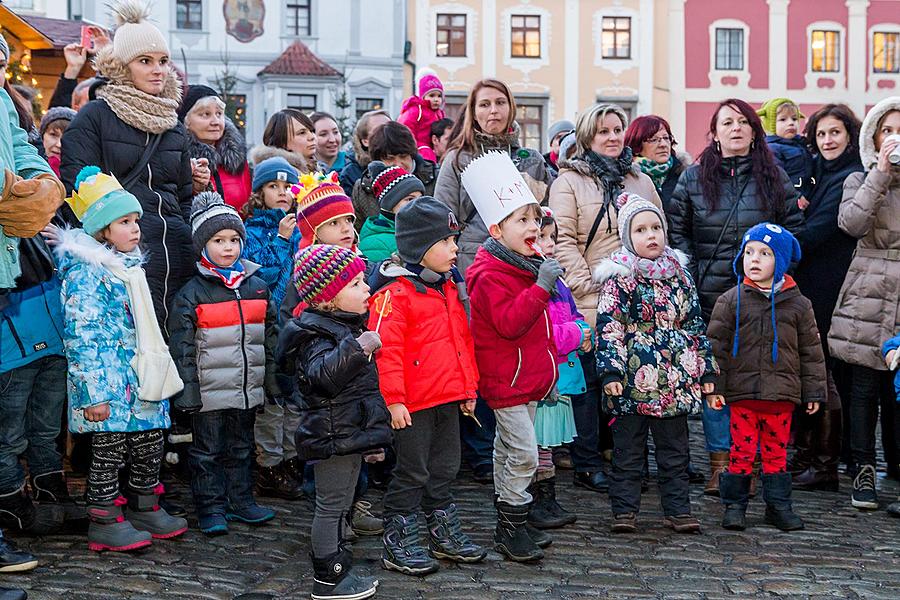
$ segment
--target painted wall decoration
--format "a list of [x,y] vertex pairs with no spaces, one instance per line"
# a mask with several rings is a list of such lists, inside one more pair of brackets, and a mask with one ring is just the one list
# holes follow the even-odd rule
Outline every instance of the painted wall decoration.
[[223,7],[227,33],[242,43],[247,43],[261,36],[264,32],[265,5],[263,0],[224,0]]

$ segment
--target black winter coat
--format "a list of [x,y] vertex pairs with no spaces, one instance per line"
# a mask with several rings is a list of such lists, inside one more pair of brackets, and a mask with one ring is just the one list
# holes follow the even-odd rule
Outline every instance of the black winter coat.
[[[673,247],[686,253],[690,258],[688,267],[697,285],[703,316],[707,321],[718,297],[736,284],[737,279],[733,271],[733,263],[741,245],[743,235],[754,225],[768,220],[784,226],[796,235],[803,227],[803,217],[797,204],[799,196],[786,174],[780,167],[779,172],[785,193],[785,209],[781,218],[772,218],[766,212],[763,200],[758,196],[756,183],[751,170],[751,156],[727,158],[722,161],[720,196],[716,209],[712,211],[702,193],[699,165],[691,165],[681,175],[672,197],[668,213],[670,242]],[[737,203],[736,211],[729,222],[727,218]],[[724,233],[717,248],[717,243],[724,228]]]
[[[183,124],[179,124],[165,132],[146,169],[128,189],[139,200],[144,212],[140,222],[142,241],[147,259],[144,265],[158,321],[164,334],[168,337],[166,326],[172,296],[196,273],[189,220],[192,197],[192,179],[188,136]],[[124,180],[138,163],[152,135],[122,122],[104,100],[93,100],[83,107],[68,127],[62,139],[61,179],[70,195],[76,178],[83,166],[98,165],[103,172],[115,175],[120,181]]]
[[276,361],[282,371],[295,377],[300,392],[293,397],[300,407],[301,417],[295,437],[298,455],[301,460],[321,460],[336,455],[348,455],[388,447],[391,443],[390,415],[380,392],[376,361],[369,361],[356,339],[364,330],[365,316],[339,312],[324,312],[308,307],[299,317],[285,324],[280,335],[276,352]]
[[676,157],[673,165],[669,171],[661,187],[657,189],[663,206],[664,213],[668,215],[671,209],[672,200],[680,175],[685,171],[685,166],[681,160]]
[[[805,212],[805,227],[798,237],[803,254],[794,278],[800,290],[812,303],[818,328],[823,342],[827,339],[835,306],[858,241],[838,227],[838,213],[842,198],[844,181],[851,173],[864,171],[857,151],[849,150],[831,162],[817,155],[812,163],[815,185],[808,199],[810,203]],[[823,344],[826,352],[828,344]]]

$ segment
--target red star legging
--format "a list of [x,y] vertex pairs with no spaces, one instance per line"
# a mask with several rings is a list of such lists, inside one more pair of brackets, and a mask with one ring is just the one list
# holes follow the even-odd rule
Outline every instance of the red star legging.
[[746,475],[752,473],[753,463],[757,454],[757,449],[761,453],[763,473],[770,474],[784,472],[786,468],[786,450],[789,437],[792,411],[773,413],[761,412],[731,404],[730,425],[732,442],[729,473]]

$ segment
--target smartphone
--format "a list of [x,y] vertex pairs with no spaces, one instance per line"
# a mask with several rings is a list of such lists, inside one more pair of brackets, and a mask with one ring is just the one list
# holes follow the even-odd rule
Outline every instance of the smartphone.
[[84,49],[89,51],[93,49],[93,35],[92,30],[90,26],[83,25],[81,28],[81,40],[80,44]]

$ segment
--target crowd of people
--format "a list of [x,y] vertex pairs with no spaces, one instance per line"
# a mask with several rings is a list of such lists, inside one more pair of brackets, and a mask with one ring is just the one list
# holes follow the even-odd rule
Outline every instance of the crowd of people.
[[[98,31],[93,59],[97,77],[78,83],[88,50],[72,44],[51,106],[38,123],[8,80],[0,97],[0,160],[5,171],[0,208],[0,524],[6,533],[85,535],[93,551],[131,551],[184,534],[187,510],[167,497],[160,473],[187,477],[200,532],[225,536],[234,522],[260,526],[276,516],[256,498],[315,499],[311,539],[314,599],[370,597],[378,580],[352,569],[351,541],[358,535],[381,535],[383,568],[420,577],[439,570],[441,560],[478,563],[488,551],[470,539],[451,490],[463,462],[496,506],[495,548],[512,561],[539,561],[553,541],[547,530],[567,526],[578,518],[557,499],[558,471],[572,470],[574,485],[609,496],[611,533],[636,533],[652,442],[665,524],[678,533],[699,533],[688,486],[695,484],[724,504],[723,528],[744,530],[748,503],[761,483],[766,523],[788,532],[805,526],[792,505],[792,489],[838,492],[840,462],[852,480],[850,503],[859,510],[878,510],[876,432],[879,416],[887,474],[900,477],[900,282],[900,96],[879,101],[861,121],[846,104],[827,104],[806,118],[789,98],[773,98],[757,110],[741,99],[724,99],[710,116],[708,143],[696,161],[681,151],[666,119],[652,114],[633,119],[616,104],[595,104],[548,128],[548,154],[522,146],[511,89],[496,78],[475,82],[456,121],[445,118],[443,84],[434,72],[421,73],[397,120],[381,109],[362,115],[346,145],[335,116],[286,108],[271,115],[260,143],[251,147],[225,113],[225,100],[211,87],[187,84],[170,60],[167,42],[138,0],[116,4],[119,24],[111,38]],[[0,536],[0,573],[34,569],[38,559]],[[710,472],[704,474],[690,456],[688,419],[701,415]],[[71,496],[63,466],[87,475],[85,497]],[[367,500],[370,485],[385,488],[382,508]],[[886,509],[900,517],[900,500]]]

